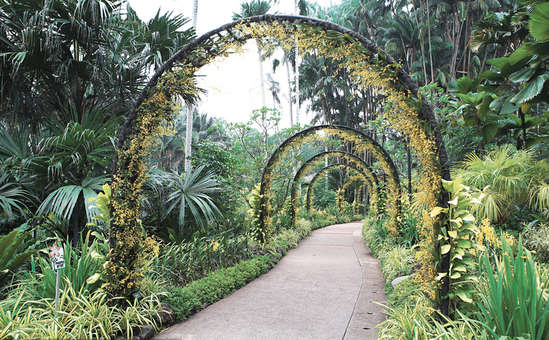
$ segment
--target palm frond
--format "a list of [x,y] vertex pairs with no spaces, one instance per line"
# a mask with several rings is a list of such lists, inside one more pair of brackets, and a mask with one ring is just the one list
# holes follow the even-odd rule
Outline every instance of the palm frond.
[[186,209],[188,208],[193,218],[194,222],[202,226],[214,220],[222,214],[210,195],[220,190],[216,179],[212,173],[203,173],[204,165],[198,168],[189,172],[186,177],[175,172],[171,173],[169,177],[169,184],[171,191],[168,197],[168,207],[167,212],[168,214],[178,208],[178,218],[179,228],[184,227],[186,216]]

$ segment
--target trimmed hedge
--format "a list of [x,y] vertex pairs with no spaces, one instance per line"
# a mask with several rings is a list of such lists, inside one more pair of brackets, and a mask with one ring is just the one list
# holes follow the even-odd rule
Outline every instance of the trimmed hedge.
[[211,273],[201,279],[194,281],[184,287],[166,286],[167,294],[162,301],[168,303],[174,312],[177,321],[183,321],[196,312],[203,309],[227,296],[268,271],[291,249],[296,247],[300,241],[309,235],[312,230],[324,227],[323,225],[302,219],[299,219],[295,228],[282,230],[277,234],[269,245],[264,249],[268,253],[264,255],[258,255],[248,260],[244,260],[232,267],[218,270]]
[[268,254],[255,256],[251,259],[243,261],[232,267],[215,271],[203,278],[192,282],[184,287],[166,286],[167,296],[163,298],[163,302],[167,302],[175,313],[176,321],[180,321],[184,320],[196,312],[224,298],[266,272],[270,270],[287,251],[297,246],[300,241],[311,233],[311,222],[300,219],[294,229],[281,231],[266,248]]
[[232,267],[216,271],[203,278],[193,282],[184,287],[175,287],[171,286],[167,287],[168,294],[164,300],[170,305],[174,312],[178,321],[184,320],[194,313],[224,298],[253,280],[273,267],[275,263],[271,257],[267,255],[257,256],[249,260],[245,260]]

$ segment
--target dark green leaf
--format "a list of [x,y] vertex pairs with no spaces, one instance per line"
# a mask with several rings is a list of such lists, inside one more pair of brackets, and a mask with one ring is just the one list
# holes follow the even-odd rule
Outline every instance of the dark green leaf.
[[511,102],[519,104],[526,102],[532,99],[541,93],[546,80],[549,79],[549,74],[542,74],[531,81],[514,96],[511,98]]

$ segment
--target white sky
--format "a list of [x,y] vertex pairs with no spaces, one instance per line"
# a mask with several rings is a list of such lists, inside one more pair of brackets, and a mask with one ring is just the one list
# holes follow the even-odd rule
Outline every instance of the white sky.
[[[253,110],[261,107],[261,96],[259,72],[259,64],[255,42],[250,40],[245,47],[244,53],[217,60],[204,67],[200,71],[199,85],[206,90],[207,94],[203,96],[198,108],[199,112],[204,112],[211,116],[219,117],[231,122],[242,122],[247,120]],[[199,35],[232,21],[233,12],[240,12],[240,4],[245,0],[199,0],[198,8],[197,31]],[[130,4],[142,20],[146,21],[153,17],[160,7],[161,12],[170,11],[182,14],[188,18],[192,17],[193,0],[129,0]],[[277,69],[276,73],[273,78],[280,83],[280,90],[279,95],[281,102],[280,108],[282,119],[281,125],[285,127],[290,125],[288,87],[286,71],[285,67],[281,65]],[[273,107],[273,103],[267,80],[267,74],[272,72],[272,60],[266,60],[263,64],[265,76],[266,106]],[[294,0],[279,0],[279,4],[274,7],[271,12],[294,14]],[[342,0],[316,0],[315,2],[324,7],[339,4]],[[305,116],[306,105],[302,105],[300,123],[307,123],[311,117]],[[294,105],[294,122],[295,120],[295,103]]]

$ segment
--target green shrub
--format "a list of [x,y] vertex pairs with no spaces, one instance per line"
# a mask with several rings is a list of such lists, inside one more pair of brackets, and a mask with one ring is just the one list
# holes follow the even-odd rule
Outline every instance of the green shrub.
[[274,263],[269,256],[257,256],[253,258],[242,262],[232,267],[216,271],[201,279],[193,282],[184,287],[175,287],[171,286],[167,287],[168,293],[164,301],[170,304],[176,315],[177,320],[183,320],[195,312],[225,297],[267,271],[273,267]]
[[387,301],[389,306],[393,308],[399,308],[405,306],[413,306],[421,301],[426,298],[421,290],[419,285],[414,279],[410,277],[402,281],[395,286],[394,289],[387,294]]
[[20,233],[20,231],[16,229],[7,234],[0,237],[0,287],[3,283],[4,278],[8,275],[10,271],[13,271],[29,260],[34,251],[27,251],[18,253],[18,249],[24,240],[26,235]]
[[414,303],[405,303],[397,307],[388,307],[387,320],[380,324],[381,329],[378,335],[378,339],[389,339],[393,340],[397,339],[410,340],[436,339],[447,340],[483,340],[492,339],[487,330],[482,327],[481,323],[458,313],[459,317],[454,320],[449,319],[439,314],[431,307],[431,302],[426,298],[422,296],[418,297],[414,297]]
[[183,286],[193,281],[201,278],[216,270],[229,267],[251,257],[252,253],[248,245],[249,240],[246,235],[233,235],[229,233],[221,233],[206,237],[195,236],[191,242],[170,243],[162,246],[159,255],[154,263],[154,272],[170,285],[179,286]]
[[[90,234],[88,233],[85,238],[79,242],[76,249],[71,246],[70,242],[66,242],[64,246],[64,252],[65,268],[61,269],[60,276],[61,276],[60,289],[64,290],[69,286],[75,291],[84,293],[95,291],[101,285],[100,276],[106,259],[105,255],[106,245],[96,240],[90,242]],[[34,272],[30,273],[29,279],[25,280],[26,291],[34,298],[52,298],[55,296],[56,272],[52,267],[49,259],[41,258],[38,258],[38,265],[40,269],[40,273]]]
[[544,224],[536,225],[535,223],[528,226],[525,230],[523,234],[523,246],[530,250],[534,252],[537,260],[544,263],[549,263],[549,225],[542,225]]
[[411,273],[415,260],[413,250],[396,244],[395,246],[386,248],[386,251],[380,252],[378,259],[380,261],[382,272],[387,282],[391,281],[397,277],[407,275]]
[[529,252],[519,243],[516,256],[503,237],[502,240],[503,256],[495,258],[495,267],[494,271],[487,256],[481,257],[480,276],[487,279],[480,295],[481,299],[479,304],[480,312],[478,316],[481,321],[498,336],[505,336],[513,338],[522,337],[528,339],[549,339],[549,303],[546,293],[546,283],[541,282],[537,272],[536,265]]
[[375,257],[378,258],[383,249],[387,249],[393,246],[394,244],[391,240],[388,232],[383,225],[385,220],[383,219],[378,219],[370,216],[365,218],[363,223],[362,234],[363,238],[367,245],[370,249]]

